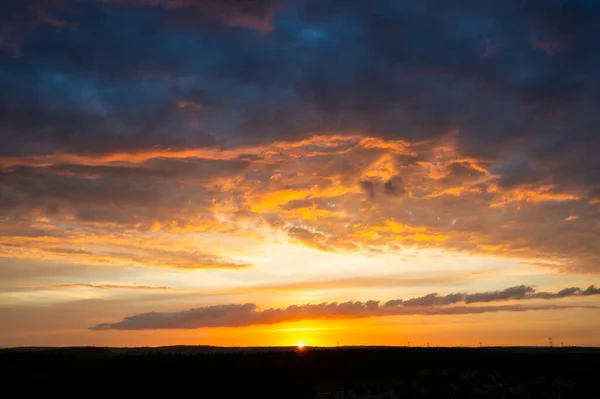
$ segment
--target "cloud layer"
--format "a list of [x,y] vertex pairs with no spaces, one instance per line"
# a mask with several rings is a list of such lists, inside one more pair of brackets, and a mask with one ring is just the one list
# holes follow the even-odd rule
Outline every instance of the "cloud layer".
[[245,304],[221,305],[195,308],[178,312],[151,312],[126,317],[121,321],[114,323],[103,323],[89,328],[93,330],[130,330],[153,329],[190,329],[212,327],[235,327],[262,324],[271,324],[290,321],[325,318],[355,318],[400,315],[433,315],[474,314],[491,312],[566,309],[577,307],[572,305],[512,305],[490,306],[465,306],[471,304],[512,300],[557,299],[561,298],[600,295],[600,289],[592,285],[585,290],[575,287],[563,289],[555,293],[538,292],[531,286],[515,286],[501,291],[474,293],[475,294],[455,293],[440,297],[435,293],[406,300],[391,300],[380,306],[379,301],[370,301],[364,302],[356,301],[298,305],[293,305],[286,308],[275,308],[260,310],[257,305],[250,303]]
[[325,251],[378,253],[399,252],[405,247],[434,248],[524,259],[568,271],[598,272],[600,263],[598,217],[600,206],[582,187],[562,187],[547,179],[515,186],[504,186],[497,162],[462,155],[455,133],[442,139],[430,141],[385,140],[357,135],[314,136],[306,140],[224,150],[205,148],[127,152],[100,155],[64,154],[0,158],[0,207],[7,216],[0,221],[0,251],[10,257],[72,258],[79,261],[111,263],[126,262],[184,269],[237,268],[248,267],[247,262],[228,259],[191,243],[187,235],[200,233],[255,234],[260,228],[284,234],[293,242]]
[[518,258],[570,272],[599,273],[600,260],[600,142],[597,135],[600,82],[600,8],[590,1],[514,0],[448,2],[437,0],[399,2],[259,0],[70,0],[30,1],[8,0],[0,5],[0,227],[0,256],[15,258],[71,259],[86,263],[127,263],[184,269],[237,269],[251,265],[215,252],[208,244],[191,244],[190,232],[250,233],[267,228],[287,236],[291,241],[324,251],[382,253],[409,247],[432,248]]

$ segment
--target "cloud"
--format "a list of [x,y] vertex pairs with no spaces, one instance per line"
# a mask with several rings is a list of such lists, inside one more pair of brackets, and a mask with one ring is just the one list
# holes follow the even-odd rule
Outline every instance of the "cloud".
[[52,286],[53,288],[62,289],[69,289],[88,288],[104,290],[170,290],[173,288],[166,286],[149,286],[127,285],[101,284],[57,284]]
[[[249,288],[248,290],[254,290],[262,292],[271,290],[285,292],[315,290],[326,290],[350,288],[379,287],[407,287],[439,285],[447,286],[460,283],[468,278],[466,276],[448,275],[437,275],[435,276],[424,276],[420,277],[414,276],[398,278],[393,276],[375,277],[358,277],[324,280],[316,280],[300,282],[266,285],[260,285],[254,288]],[[247,289],[241,289],[243,293]]]
[[521,285],[509,288],[502,291],[489,292],[466,295],[464,299],[465,303],[474,303],[487,302],[512,299],[519,300],[527,298],[527,296],[535,292],[535,288]]
[[32,0],[25,2],[14,0],[7,0],[0,5],[0,56],[6,56],[15,58],[19,58],[23,56],[22,47],[22,42],[27,38],[33,35],[36,29],[41,26],[45,26],[54,29],[62,29],[72,26],[69,22],[52,15],[57,11],[64,11],[68,0]]
[[[129,6],[152,7],[162,7],[166,12],[173,11],[182,11],[186,13],[190,13],[198,22],[208,17],[216,19],[229,26],[238,26],[253,29],[262,32],[270,32],[273,28],[272,23],[272,19],[275,13],[281,6],[282,2],[278,0],[257,0],[249,2],[242,0],[93,0],[100,3]],[[179,13],[176,19],[185,21],[184,14]],[[167,16],[166,21],[171,22]]]
[[[563,191],[555,184],[503,185],[492,161],[465,156],[455,135],[433,141],[382,140],[375,137],[321,135],[302,140],[227,149],[197,148],[178,150],[149,150],[103,154],[58,154],[0,158],[0,207],[9,217],[0,222],[0,244],[5,252],[17,256],[31,255],[30,247],[53,256],[123,260],[187,268],[202,267],[239,267],[239,262],[222,260],[199,248],[190,248],[189,243],[178,251],[169,250],[174,242],[183,242],[187,232],[255,233],[261,227],[280,231],[299,244],[331,252],[398,252],[407,247],[432,248],[543,261],[549,265],[569,271],[596,272],[599,258],[596,205],[583,190],[575,188]],[[93,251],[93,240],[122,240],[109,251]],[[168,239],[153,248],[143,243],[142,236],[157,242],[153,232],[163,232]],[[581,216],[575,224],[563,222],[574,212]],[[132,248],[124,244],[123,240],[139,242]]]
[[87,269],[82,265],[55,268],[47,266],[27,269],[27,265],[22,265],[10,267],[2,263],[0,267],[0,276],[10,285],[0,286],[0,292],[14,292],[35,291],[55,289],[69,289],[88,288],[109,290],[113,289],[150,290],[158,290],[196,295],[216,296],[263,293],[268,292],[298,292],[332,290],[341,290],[351,288],[436,286],[452,286],[468,281],[471,277],[464,275],[409,276],[405,277],[392,276],[372,277],[358,277],[322,280],[316,280],[287,283],[276,283],[217,289],[176,288],[168,286],[147,286],[112,284],[93,284],[83,283],[73,284],[35,285],[31,283],[37,278],[67,276],[73,279],[73,274],[78,277],[84,276],[89,278],[91,272],[96,272],[95,279],[100,280],[114,277],[114,265],[103,270],[97,266],[88,266]]
[[582,294],[587,296],[588,295],[596,295],[600,294],[600,288],[598,288],[593,285],[590,285],[586,290],[582,291]]
[[[65,261],[71,264],[86,265],[119,266],[130,265],[187,270],[213,269],[234,270],[251,267],[250,263],[209,251],[207,246],[203,250],[203,240],[197,238],[190,242],[189,237],[210,227],[206,225],[194,225],[194,219],[182,226],[175,223],[162,225],[147,219],[147,226],[138,226],[139,230],[134,227],[128,231],[123,231],[122,226],[114,225],[115,220],[101,222],[95,221],[75,224],[71,223],[58,227],[48,220],[39,217],[38,220],[12,221],[12,223],[0,223],[0,257],[15,260],[25,260]],[[57,268],[44,268],[35,271],[29,270],[32,275]],[[11,273],[18,275],[28,268],[22,268]],[[8,267],[2,264],[0,275]],[[161,229],[170,232],[166,234],[158,234]],[[16,229],[10,226],[24,226]]]
[[[28,259],[68,259],[72,262],[83,264],[116,265],[133,264],[150,267],[167,268],[186,270],[217,269],[226,269],[233,270],[251,267],[248,263],[193,249],[171,249],[167,247],[157,249],[157,245],[165,246],[165,243],[151,238],[144,244],[135,243],[140,239],[124,236],[120,238],[108,235],[100,237],[92,235],[78,235],[74,237],[61,238],[57,243],[46,239],[22,240],[9,238],[4,240],[0,239],[0,257]],[[87,249],[79,249],[83,245]],[[64,247],[58,245],[66,245],[71,247]]]
[[[210,209],[213,205],[210,196],[214,188],[208,187],[215,179],[242,171],[249,162],[237,160],[201,159],[183,161],[163,157],[142,161],[141,166],[117,165],[111,161],[104,165],[60,164],[40,168],[25,166],[0,168],[0,208],[8,217],[0,220],[0,256],[22,258],[68,259],[85,263],[132,263],[150,266],[184,269],[238,269],[251,266],[199,248],[188,241],[174,245],[173,240],[181,241],[182,234],[208,230],[225,231],[228,227],[217,225]],[[160,230],[180,233],[170,235],[170,240],[156,234]]]
[[201,104],[191,101],[181,100],[177,103],[177,107],[181,109],[185,109],[189,108],[194,109],[200,109],[202,108]]
[[471,294],[450,294],[441,298],[435,293],[407,300],[391,300],[380,306],[379,301],[370,301],[364,302],[356,301],[298,305],[292,305],[285,308],[274,308],[261,310],[253,303],[202,307],[176,312],[151,312],[126,317],[121,321],[114,323],[103,323],[89,328],[93,330],[130,330],[153,329],[190,329],[214,327],[235,327],[262,324],[271,324],[290,321],[325,318],[356,318],[401,315],[431,315],[474,314],[504,311],[552,310],[578,308],[582,306],[560,305],[513,305],[491,306],[447,306],[459,303],[471,303],[513,300],[563,298],[571,296],[598,295],[600,291],[593,286],[584,291],[578,288],[569,288],[553,294],[543,292],[538,294],[532,287],[518,286],[501,291]]
[[504,290],[469,294],[465,293],[454,293],[444,296],[438,296],[436,292],[425,296],[406,300],[392,300],[385,303],[384,306],[389,307],[402,306],[406,307],[415,306],[431,306],[436,305],[440,306],[461,303],[469,304],[511,300],[546,299],[557,299],[578,296],[597,295],[600,291],[593,285],[584,290],[577,287],[572,287],[563,289],[555,293],[543,292],[536,292],[535,288],[530,286],[520,285],[518,286],[510,287]]
[[[515,1],[492,1],[480,6],[465,0],[451,5],[439,0],[429,1],[429,7],[348,1],[341,8],[337,1],[145,0],[108,0],[92,2],[58,1],[34,3],[63,4],[53,18],[76,23],[76,31],[44,25],[20,44],[24,56],[5,67],[2,89],[17,96],[1,96],[3,130],[15,141],[3,147],[3,153],[51,153],[56,150],[109,151],[145,148],[271,142],[275,140],[304,138],[315,132],[361,132],[394,139],[430,139],[450,130],[460,130],[463,148],[470,154],[492,159],[509,154],[522,156],[549,175],[567,165],[593,176],[594,160],[586,158],[578,168],[571,153],[590,136],[596,101],[594,94],[597,43],[593,38],[598,10],[584,1],[563,6],[538,0],[523,5]],[[194,126],[172,105],[183,98],[203,104],[203,128]],[[3,1],[2,13],[7,21],[20,22],[22,12],[36,16],[18,0]],[[531,43],[561,43],[555,55],[549,57]],[[482,47],[482,43],[493,43],[493,53]],[[169,76],[161,81],[148,76]],[[257,29],[270,34],[254,34]]]
[[[567,272],[599,272],[598,201],[600,197],[600,145],[596,136],[599,80],[597,26],[600,10],[589,2],[491,1],[484,4],[430,0],[425,7],[415,3],[345,1],[343,7],[335,0],[311,1],[170,0],[28,1],[7,0],[0,5],[0,131],[0,213],[4,216],[2,250],[7,256],[21,256],[16,238],[6,239],[10,231],[52,235],[95,228],[98,234],[116,231],[145,232],[153,228],[161,232],[203,231],[234,232],[267,226],[285,234],[297,243],[326,251],[380,253],[409,247],[432,248],[540,261]],[[90,256],[55,249],[71,249],[71,239],[53,243],[55,256]]]

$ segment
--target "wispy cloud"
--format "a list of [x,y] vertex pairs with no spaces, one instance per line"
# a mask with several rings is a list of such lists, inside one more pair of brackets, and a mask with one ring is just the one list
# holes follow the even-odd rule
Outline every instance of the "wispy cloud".
[[307,281],[263,285],[259,285],[255,287],[241,288],[241,293],[245,290],[258,292],[265,291],[294,291],[327,290],[352,288],[383,287],[404,287],[427,286],[447,286],[459,284],[470,279],[464,275],[451,275],[426,276],[408,276],[404,277],[390,276],[373,277],[367,276],[324,280],[318,279]]
[[52,288],[61,289],[72,289],[87,288],[105,290],[151,290],[149,291],[157,290],[162,291],[167,290],[171,290],[173,287],[165,286],[154,286],[132,285],[126,285],[104,284],[56,284],[52,286]]
[[140,241],[140,236],[129,234],[106,234],[87,232],[74,234],[66,232],[55,237],[36,234],[35,228],[30,230],[30,236],[0,236],[0,257],[13,258],[49,260],[56,259],[67,259],[81,264],[114,265],[132,264],[150,267],[178,269],[182,270],[221,269],[235,270],[251,267],[248,263],[201,251],[189,245],[179,244],[179,248],[171,248],[172,241],[165,241],[150,235]]

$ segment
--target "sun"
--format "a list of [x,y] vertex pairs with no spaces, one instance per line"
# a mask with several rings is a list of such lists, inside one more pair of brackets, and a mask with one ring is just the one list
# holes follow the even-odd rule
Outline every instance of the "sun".
[[296,344],[297,348],[301,350],[302,349],[306,346],[305,343],[301,342],[299,342]]

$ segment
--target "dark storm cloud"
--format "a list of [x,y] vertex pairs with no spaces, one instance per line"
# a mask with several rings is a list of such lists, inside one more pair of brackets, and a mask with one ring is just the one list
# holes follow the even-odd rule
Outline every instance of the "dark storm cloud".
[[[160,145],[173,147],[267,141],[304,136],[318,130],[359,131],[391,137],[424,138],[458,128],[466,150],[495,158],[501,151],[519,149],[525,157],[539,158],[550,153],[565,158],[576,143],[594,138],[598,82],[599,8],[591,2],[536,1],[524,3],[516,0],[485,2],[466,0],[450,3],[437,0],[406,2],[322,1],[236,1],[129,0],[81,1],[65,0],[43,10],[58,20],[66,19],[77,28],[63,30],[48,23],[31,22],[31,33],[20,38],[20,59],[4,54],[1,78],[2,133],[13,142],[3,152],[99,151]],[[39,12],[32,12],[19,1],[2,2],[4,21],[40,20]],[[201,124],[194,124],[173,105],[183,99],[202,103]],[[559,165],[547,166],[546,174],[560,170]],[[577,170],[590,170],[587,158]]]
[[[127,6],[150,7],[159,8],[166,14],[165,18],[169,23],[170,11],[185,11],[188,15],[192,15],[193,19],[187,22],[197,24],[201,22],[208,23],[215,20],[230,26],[239,26],[264,32],[272,30],[272,20],[274,13],[283,5],[281,0],[255,0],[251,1],[239,0],[92,0],[99,3]],[[180,12],[175,15],[176,22],[186,21]]]
[[58,11],[63,12],[69,0],[31,0],[27,1],[15,0],[5,0],[0,6],[0,56],[22,57],[21,45],[23,40],[28,36],[32,34],[35,29],[40,28],[50,28],[59,29],[71,27],[71,23],[54,14]]
[[578,288],[570,288],[554,293],[536,293],[532,287],[518,286],[501,291],[470,294],[451,294],[441,297],[434,293],[407,300],[391,300],[380,306],[378,301],[361,302],[357,301],[296,305],[292,305],[286,308],[274,308],[261,310],[253,303],[202,307],[176,312],[151,312],[126,317],[121,321],[114,323],[101,323],[89,329],[96,330],[178,329],[190,329],[212,327],[235,327],[262,324],[272,324],[281,322],[323,318],[353,318],[401,315],[434,315],[475,314],[492,312],[567,309],[577,307],[565,305],[514,305],[492,306],[444,306],[460,303],[468,303],[545,298],[546,299],[588,295],[599,294],[593,285],[584,291]]

